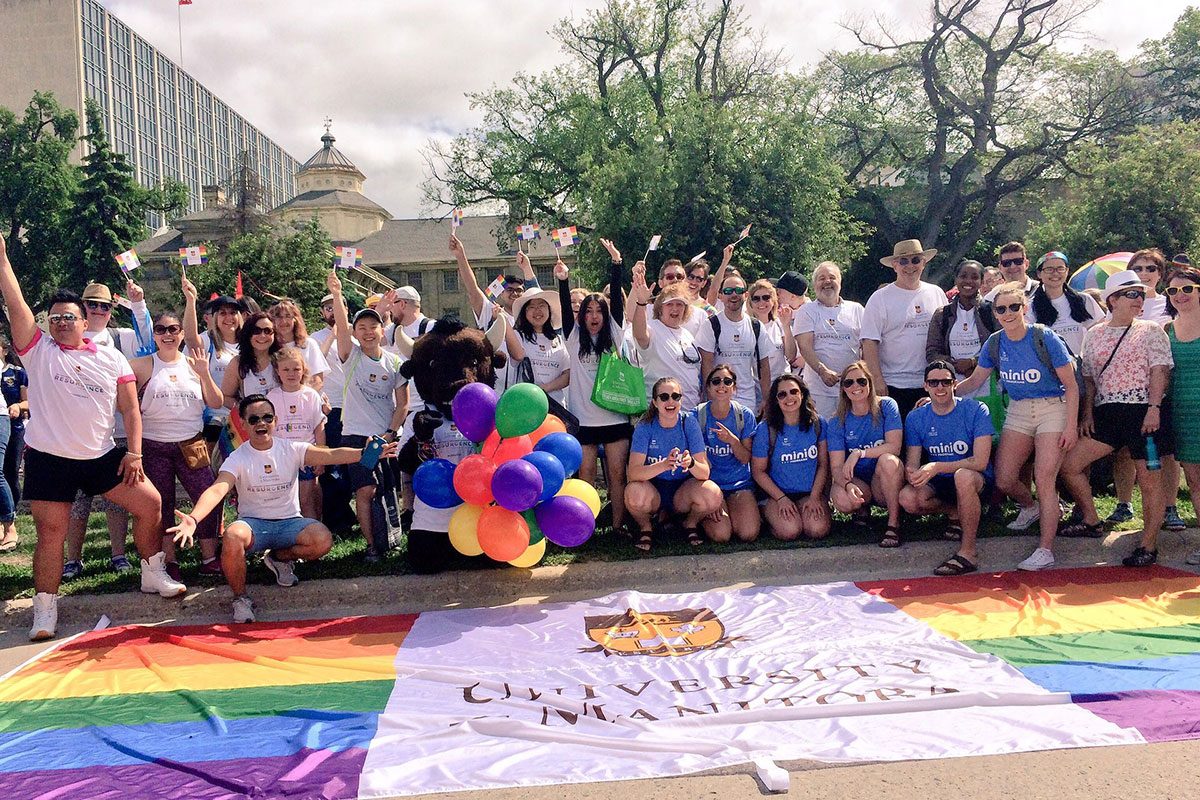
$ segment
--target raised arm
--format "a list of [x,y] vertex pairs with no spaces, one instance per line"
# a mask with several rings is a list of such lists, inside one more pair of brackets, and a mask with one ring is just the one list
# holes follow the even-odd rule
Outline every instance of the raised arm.
[[610,256],[609,287],[609,300],[610,314],[618,326],[624,326],[626,319],[631,319],[632,315],[626,301],[622,303],[620,299],[622,295],[622,254],[611,240],[601,238],[600,241]]
[[186,547],[191,545],[197,525],[219,506],[235,485],[235,477],[227,472],[220,472],[212,485],[205,490],[197,500],[191,512],[185,513],[178,510],[174,512],[178,524],[165,530],[171,536],[176,543]]
[[719,291],[724,279],[727,270],[731,262],[735,247],[732,243],[725,246],[721,263],[710,284],[705,299],[708,304],[716,307],[718,299]]
[[554,267],[554,276],[557,282],[563,327],[562,332],[564,339],[569,338],[575,326],[575,319],[570,311],[571,307],[569,276],[569,270],[563,261],[559,260]]
[[470,265],[462,243],[455,235],[451,235],[449,242],[449,249],[457,261],[459,281],[467,295],[471,307],[476,317],[481,317],[486,298],[479,285],[473,270]]
[[523,285],[526,291],[541,289],[540,285],[527,254],[519,250],[516,257],[518,267],[523,277]]
[[198,291],[192,282],[183,276],[181,284],[182,290],[185,300],[183,318],[183,332],[185,345],[192,350],[201,350],[205,349],[201,340],[198,325],[197,301]]
[[210,370],[207,350],[202,347],[192,348],[188,357],[189,365],[198,378],[201,385],[204,402],[210,408],[214,409],[221,408],[224,403],[224,395],[213,379]]
[[37,334],[37,328],[33,312],[24,297],[8,257],[5,239],[0,235],[0,291],[6,303],[12,337],[12,344],[18,352],[26,350]]
[[353,342],[346,308],[342,292],[342,285],[335,270],[331,270],[327,276],[327,287],[333,298],[333,306],[335,321],[335,333],[337,341],[337,356],[340,362],[346,362],[350,356],[353,348]]
[[633,269],[633,282],[630,293],[630,299],[634,304],[634,312],[632,320],[633,334],[638,345],[643,348],[648,348],[650,344],[650,338],[647,318],[648,314],[647,309],[652,299],[651,287],[645,283],[645,263],[639,260]]

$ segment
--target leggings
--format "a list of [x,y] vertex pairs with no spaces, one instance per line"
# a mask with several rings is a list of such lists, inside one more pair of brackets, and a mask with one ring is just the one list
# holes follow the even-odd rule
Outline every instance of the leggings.
[[24,442],[25,428],[23,423],[19,424],[10,424],[10,440],[3,459],[3,474],[12,494],[14,507],[20,503],[21,493],[19,479],[19,470],[25,447]]
[[[194,503],[204,491],[215,482],[211,467],[207,466],[194,469],[188,467],[178,443],[170,442],[160,442],[143,438],[142,442],[144,471],[161,496],[162,506],[162,526],[164,530],[175,525],[175,481],[176,477]],[[196,536],[200,539],[215,539],[218,535],[222,509],[218,507],[196,526]]]

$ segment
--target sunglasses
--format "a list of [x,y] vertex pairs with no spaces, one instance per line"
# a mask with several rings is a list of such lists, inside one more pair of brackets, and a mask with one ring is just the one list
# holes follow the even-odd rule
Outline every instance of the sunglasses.
[[795,396],[801,394],[801,389],[794,387],[790,389],[778,391],[776,394],[776,399],[781,400],[788,398],[786,397]]
[[737,295],[743,295],[746,291],[746,287],[726,287],[721,289],[721,294],[728,296]]
[[1180,293],[1190,295],[1200,290],[1200,286],[1193,284],[1190,284],[1179,287],[1169,287],[1164,291],[1168,296],[1173,297]]
[[920,255],[915,257],[900,257],[895,260],[900,266],[919,265],[923,263],[924,259]]
[[703,275],[688,275],[686,279],[690,282],[701,282],[706,280],[707,276]]
[[154,325],[153,330],[154,334],[159,335],[174,335],[179,333],[182,329],[180,325],[176,324],[170,325]]
[[1013,303],[1015,304],[1003,305],[994,305],[994,311],[998,314],[1017,313],[1023,309],[1025,303]]
[[709,386],[716,386],[723,385],[726,386],[731,386],[735,384],[735,380],[730,377],[721,377],[714,377],[709,380]]
[[951,387],[954,383],[954,378],[937,379],[927,378],[925,384],[931,387]]
[[754,295],[750,298],[753,303],[768,302],[772,299],[770,295]]
[[860,377],[856,378],[847,378],[842,380],[841,384],[843,388],[849,388],[855,385],[862,386],[866,386],[869,384],[869,380],[865,377]]
[[253,330],[253,335],[274,335],[274,328],[270,327],[256,326]]
[[665,283],[674,283],[682,281],[688,277],[683,274],[673,273],[669,273],[662,276],[662,281]]
[[255,425],[261,422],[269,424],[275,420],[275,415],[271,413],[260,415],[249,415],[245,420],[251,425]]
[[72,324],[81,318],[72,313],[50,314],[47,319],[50,324]]
[[661,392],[656,395],[657,400],[661,402],[674,401],[678,401],[682,399],[682,394],[677,392],[668,393],[666,392]]
[[111,311],[112,307],[112,303],[107,303],[100,301],[95,301],[89,300],[85,302],[85,306],[90,310],[105,312]]
[[1022,266],[1026,261],[1026,257],[1021,257],[1019,258],[1001,259],[1000,264],[1003,267]]
[[1157,273],[1159,270],[1158,266],[1154,264],[1145,264],[1143,265],[1137,265],[1130,267],[1131,270],[1138,273],[1145,272],[1150,272]]
[[1145,300],[1146,294],[1143,290],[1135,289],[1128,289],[1130,290],[1119,291],[1114,293],[1114,296],[1121,297],[1128,299],[1136,299]]

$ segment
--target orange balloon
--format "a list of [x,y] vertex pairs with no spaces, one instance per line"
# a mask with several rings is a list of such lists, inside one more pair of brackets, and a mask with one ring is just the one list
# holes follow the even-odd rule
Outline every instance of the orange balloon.
[[560,432],[566,432],[566,426],[559,418],[551,414],[548,414],[542,424],[536,429],[528,435],[533,444],[536,445],[541,438],[551,433]]
[[533,451],[533,443],[528,435],[506,439],[501,439],[498,433],[494,431],[484,443],[481,454],[497,466],[507,461],[527,455]]
[[497,506],[490,506],[483,511],[479,518],[477,529],[479,544],[486,555],[495,560],[505,562],[517,559],[525,553],[530,543],[530,534],[528,526],[520,514]]

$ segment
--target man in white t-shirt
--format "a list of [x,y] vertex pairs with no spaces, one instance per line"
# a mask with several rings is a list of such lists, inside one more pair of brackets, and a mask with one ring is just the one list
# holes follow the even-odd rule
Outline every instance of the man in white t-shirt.
[[[299,473],[302,467],[342,465],[360,461],[362,448],[328,448],[305,442],[275,438],[276,417],[274,405],[264,395],[250,395],[240,402],[238,412],[250,431],[250,438],[223,462],[215,483],[200,496],[190,514],[175,511],[178,524],[166,531],[184,546],[190,546],[198,522],[218,508],[231,490],[237,489],[239,519],[225,528],[221,553],[222,569],[233,594],[233,622],[238,623],[254,622],[254,605],[245,590],[247,552],[262,552],[264,565],[273,573],[278,584],[286,587],[298,584],[294,569],[295,560],[313,561],[325,555],[332,546],[332,534],[328,527],[316,520],[301,516],[298,483]],[[382,457],[395,456],[396,444],[384,448]]]
[[[330,406],[325,427],[326,444],[333,449],[342,445],[342,412],[344,389],[343,364],[336,358],[336,341],[333,296],[327,293],[321,300],[320,311],[325,327],[311,334],[310,338],[317,342],[329,365],[329,370],[325,373],[322,391]],[[356,520],[350,505],[351,493],[347,469],[335,467],[324,471],[319,478],[322,490],[322,520],[334,531],[348,532]]]
[[756,412],[762,411],[762,399],[768,396],[771,381],[769,359],[761,354],[767,351],[761,324],[745,313],[746,282],[739,274],[731,273],[724,277],[718,289],[718,297],[723,307],[719,313],[706,319],[696,338],[701,360],[700,378],[702,382],[707,382],[710,371],[717,365],[727,365],[733,369],[737,381],[735,400]]
[[936,249],[924,249],[917,238],[896,243],[892,257],[880,258],[881,264],[896,271],[896,280],[873,292],[865,307],[861,328],[863,357],[871,371],[878,390],[896,400],[902,416],[906,415],[924,395],[925,347],[929,324],[936,309],[948,304],[948,298],[940,287],[920,280],[925,266],[937,253]]
[[[412,286],[403,286],[388,294],[395,296],[391,308],[396,321],[384,338],[390,343],[387,349],[398,354],[402,362],[408,359],[397,342],[397,335],[402,334],[407,338],[402,349],[410,354],[412,342],[424,335],[435,321],[422,314],[420,293]],[[414,494],[410,475],[397,473],[401,487],[401,510],[400,515],[401,527],[405,530],[411,529],[414,505]],[[425,404],[414,384],[409,383],[407,413],[399,440],[401,447],[413,434],[413,422],[416,413],[425,409]]]
[[833,261],[824,261],[814,269],[812,281],[817,301],[804,304],[794,315],[794,329],[800,354],[804,362],[803,378],[810,391],[819,416],[828,419],[836,413],[840,394],[839,381],[842,370],[862,357],[861,332],[864,307],[857,302],[845,300],[840,295],[842,280],[840,268]]
[[[998,254],[999,268],[1002,278],[1001,283],[1018,282],[1025,284],[1025,297],[1030,298],[1040,283],[1028,275],[1029,263],[1025,247],[1022,242],[1011,241],[1001,246]],[[989,303],[993,302],[999,287],[997,286],[985,294],[984,301]]]
[[[28,397],[30,416],[26,430],[24,496],[29,500],[38,538],[34,555],[34,617],[29,638],[40,641],[54,636],[57,623],[57,595],[71,504],[79,491],[90,496],[100,494],[127,509],[134,518],[134,538],[141,556],[141,591],[173,597],[186,592],[186,586],[168,577],[161,545],[161,501],[152,484],[146,481],[142,465],[142,427],[134,374],[127,359],[114,348],[98,347],[85,336],[84,302],[78,295],[60,290],[49,299],[49,336],[39,329],[9,261],[4,240],[0,236],[0,289],[7,306],[13,346],[21,357],[29,377]],[[116,446],[112,436],[117,412],[124,420],[129,449]]]

